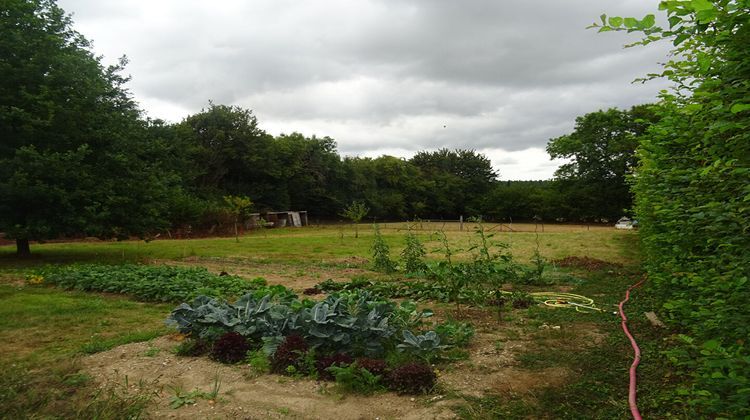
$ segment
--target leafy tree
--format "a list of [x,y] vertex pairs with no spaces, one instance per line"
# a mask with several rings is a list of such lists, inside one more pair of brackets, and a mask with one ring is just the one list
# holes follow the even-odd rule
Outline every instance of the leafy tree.
[[259,128],[257,120],[251,111],[236,107],[209,103],[209,108],[188,117],[177,128],[180,145],[188,150],[190,165],[185,176],[191,176],[197,191],[204,195],[226,194],[249,195],[255,197],[258,202],[272,201],[271,197],[274,193],[274,186],[271,180],[269,167],[273,163],[269,157],[272,138]]
[[627,111],[615,109],[593,112],[577,118],[574,131],[570,134],[551,139],[546,148],[552,158],[567,158],[571,161],[562,165],[555,173],[559,192],[579,219],[592,218],[604,218],[612,220],[622,215],[623,211],[632,207],[633,198],[626,178],[631,174],[637,163],[635,152],[639,138],[655,118],[648,106],[642,105]]
[[118,65],[105,68],[89,49],[89,42],[73,29],[71,19],[51,0],[5,0],[0,9],[0,136],[4,140],[0,144],[0,229],[10,238],[16,238],[18,255],[30,254],[29,241],[83,233],[103,237],[125,237],[132,234],[140,235],[165,224],[166,205],[163,199],[176,178],[160,170],[157,156],[151,155],[152,149],[137,107],[124,87],[127,80],[118,74],[127,61],[123,58]]
[[414,215],[419,215],[422,210],[425,191],[424,177],[418,168],[406,160],[391,156],[384,155],[377,158],[345,158],[343,163],[349,182],[347,194],[365,202],[370,208],[370,214],[375,217],[383,219],[392,218],[404,219]]
[[357,226],[368,213],[369,209],[365,205],[365,204],[359,201],[354,201],[340,214],[353,222],[352,223],[355,225],[355,238],[358,238],[358,226]]
[[656,26],[653,14],[640,19],[602,16],[601,31],[642,31],[645,35],[640,45],[667,39],[674,45],[673,58],[665,64],[662,73],[649,77],[666,77],[674,83],[674,88],[661,94],[660,120],[648,131],[638,151],[641,162],[635,175],[636,211],[641,223],[641,237],[651,284],[663,303],[663,312],[671,324],[682,331],[681,343],[668,354],[690,381],[679,390],[694,417],[723,418],[741,418],[750,416],[750,401],[747,391],[750,387],[750,349],[746,343],[750,332],[749,290],[750,265],[750,106],[750,3],[740,0],[662,1],[659,7],[667,13],[668,29]]
[[547,220],[569,217],[559,200],[559,194],[552,181],[507,181],[497,183],[485,197],[482,203],[482,214],[494,219],[508,221],[529,221],[537,217]]
[[432,192],[427,197],[426,207],[428,215],[444,217],[457,217],[463,214],[476,213],[485,194],[489,192],[497,178],[497,174],[492,168],[490,161],[483,155],[471,150],[459,149],[455,150],[441,149],[434,152],[419,152],[409,161],[420,169],[429,182],[426,186],[426,190]]
[[275,184],[284,188],[288,194],[289,202],[288,207],[292,209],[307,210],[309,215],[335,215],[344,200],[344,189],[347,183],[342,162],[336,150],[336,143],[331,137],[306,137],[299,133],[293,133],[289,135],[283,134],[275,138],[272,144],[271,155],[276,156],[276,164],[283,172],[282,178],[277,180]]

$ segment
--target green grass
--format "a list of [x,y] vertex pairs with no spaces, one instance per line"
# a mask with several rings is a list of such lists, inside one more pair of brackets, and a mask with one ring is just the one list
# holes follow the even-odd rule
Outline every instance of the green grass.
[[[31,259],[17,260],[13,246],[0,246],[0,366],[6,373],[0,377],[0,405],[8,418],[59,416],[63,417],[124,416],[141,411],[149,399],[142,395],[129,395],[117,389],[108,390],[92,400],[90,379],[79,371],[78,358],[84,354],[103,351],[128,342],[149,340],[168,331],[162,322],[174,305],[140,303],[118,296],[65,291],[51,288],[22,286],[24,276],[36,266],[53,263],[91,262],[117,264],[158,260],[191,260],[254,264],[277,264],[291,277],[304,275],[309,267],[344,268],[352,264],[346,260],[354,256],[370,259],[371,228],[360,226],[360,238],[354,239],[352,226],[274,229],[244,235],[237,244],[233,238],[110,242],[104,241],[34,244]],[[573,373],[566,385],[533,391],[533,395],[489,395],[482,398],[463,397],[466,402],[457,412],[465,418],[574,418],[623,417],[626,412],[627,367],[631,358],[630,347],[619,329],[618,318],[611,314],[626,287],[636,281],[638,258],[637,233],[602,228],[547,226],[545,233],[538,233],[541,254],[548,260],[570,256],[586,256],[623,264],[627,268],[583,274],[575,270],[559,270],[561,274],[572,273],[571,291],[591,297],[606,312],[590,314],[536,307],[507,314],[506,322],[513,326],[506,335],[529,343],[527,350],[518,356],[522,368],[533,370],[554,366],[566,367]],[[663,345],[663,337],[638,316],[634,316],[635,330],[645,352],[641,396],[644,413],[657,418],[677,411],[667,397],[664,375],[668,368],[658,354]],[[497,232],[493,239],[509,243],[516,261],[527,264],[534,251],[538,234],[532,232]],[[468,225],[462,233],[448,224],[447,234],[453,247],[460,250],[455,259],[467,259],[473,235]],[[404,246],[404,225],[380,225],[394,259]],[[581,347],[569,329],[596,328],[603,339],[600,345]],[[652,303],[636,292],[632,301],[633,315],[654,309]],[[435,223],[418,234],[429,252],[439,247],[429,230],[443,226]],[[538,329],[544,324],[564,326],[560,332]],[[443,257],[438,251],[427,256],[433,260]],[[378,274],[367,272],[366,277],[381,278]],[[551,286],[528,290],[551,290]]]
[[79,371],[78,354],[105,350],[121,344],[147,340],[168,332],[162,321],[173,305],[142,304],[120,297],[105,296],[40,287],[21,287],[0,283],[0,368],[4,373],[0,377],[0,396],[1,418],[51,417],[74,418],[92,418],[104,414],[108,418],[125,418],[143,408],[148,398],[144,395],[131,393],[126,389],[107,388],[92,397],[89,379]]
[[[289,265],[334,264],[336,260],[353,256],[370,258],[370,247],[373,237],[372,229],[362,226],[359,237],[355,239],[348,225],[341,239],[339,229],[328,227],[285,228],[268,230],[268,236],[255,232],[242,236],[238,244],[234,238],[215,238],[180,240],[161,239],[149,242],[139,241],[100,241],[38,244],[31,245],[33,258],[22,260],[15,258],[15,247],[10,245],[0,247],[0,269],[22,268],[47,263],[93,262],[106,263],[141,262],[155,259],[178,260],[196,256],[203,258],[225,258],[247,260],[256,263],[281,263]],[[588,256],[618,263],[631,263],[637,260],[636,233],[609,229],[595,229],[590,231],[578,230],[538,233],[541,253],[545,258],[554,259],[571,255]],[[514,255],[520,262],[527,263],[532,256],[536,241],[537,234],[533,232],[495,232],[493,240],[510,244]],[[457,259],[469,258],[468,250],[475,235],[468,228],[463,231],[447,231],[452,247],[458,250]],[[396,257],[403,248],[405,231],[396,226],[381,230],[391,249],[391,256]],[[430,232],[424,231],[419,235],[433,259],[441,258],[440,252],[434,252],[440,245]]]
[[68,357],[85,348],[90,349],[96,346],[103,348],[130,342],[147,340],[168,331],[163,322],[173,305],[139,303],[120,297],[102,296],[78,292],[67,292],[56,289],[37,287],[16,287],[8,285],[0,285],[0,335],[0,349],[4,362],[23,361],[37,363],[53,362],[58,359]]
[[[524,312],[520,311],[515,325],[523,329],[523,333],[513,339],[525,339],[526,349],[515,357],[520,368],[535,371],[551,368],[566,368],[571,374],[561,386],[550,386],[535,390],[532,394],[516,394],[490,395],[480,398],[465,396],[455,412],[463,419],[535,418],[590,419],[629,417],[628,397],[629,369],[633,355],[632,349],[620,326],[620,318],[614,314],[616,303],[623,299],[625,289],[640,279],[636,266],[610,272],[598,271],[586,274],[584,281],[570,292],[593,297],[599,307],[607,310],[600,313],[582,313],[566,309],[552,309],[541,306],[533,306]],[[673,332],[650,325],[643,313],[657,309],[646,282],[644,286],[632,292],[631,299],[625,307],[631,331],[636,337],[642,352],[642,360],[638,370],[638,406],[644,418],[691,418],[690,414],[675,395],[675,389],[682,379],[672,373],[672,367],[662,352],[667,348],[666,340]],[[541,324],[562,326],[560,330],[540,329]],[[586,330],[596,330],[596,335],[580,334]]]

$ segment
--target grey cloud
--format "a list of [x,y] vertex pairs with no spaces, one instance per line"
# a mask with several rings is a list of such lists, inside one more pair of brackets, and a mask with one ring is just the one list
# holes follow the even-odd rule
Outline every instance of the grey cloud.
[[[629,81],[659,67],[655,63],[664,58],[668,45],[623,51],[622,45],[638,38],[634,35],[603,33],[583,29],[605,11],[615,14],[640,16],[655,11],[656,5],[649,0],[621,0],[405,1],[332,1],[304,2],[285,0],[204,2],[180,0],[112,2],[89,0],[60,0],[61,7],[75,14],[76,27],[94,41],[96,51],[111,60],[125,53],[130,57],[131,88],[137,98],[148,98],[147,103],[171,104],[163,109],[200,111],[210,98],[217,103],[237,104],[253,110],[275,133],[294,130],[335,137],[344,153],[366,153],[385,148],[414,151],[442,147],[491,148],[510,152],[543,147],[549,139],[572,129],[575,116],[601,108],[624,107],[653,100],[662,83],[634,87]],[[165,115],[176,121],[187,115]]]

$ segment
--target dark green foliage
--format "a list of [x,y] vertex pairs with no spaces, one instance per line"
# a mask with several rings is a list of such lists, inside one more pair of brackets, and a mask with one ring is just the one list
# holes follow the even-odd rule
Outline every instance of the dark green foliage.
[[9,238],[17,239],[19,254],[28,253],[28,241],[80,234],[107,238],[146,234],[166,225],[168,194],[179,189],[176,176],[163,166],[160,144],[151,141],[137,106],[124,86],[128,79],[120,74],[127,61],[123,56],[118,65],[105,68],[90,50],[90,43],[72,28],[72,20],[52,1],[34,1],[12,0],[3,3],[0,30],[0,141],[0,229]]
[[211,351],[212,358],[223,363],[232,364],[237,363],[245,359],[250,346],[246,338],[235,332],[227,332],[218,338],[213,344]]
[[373,227],[375,236],[371,248],[373,260],[373,270],[386,273],[391,273],[395,271],[395,264],[390,257],[390,248],[381,233],[377,223]]
[[289,299],[297,297],[291,291],[281,286],[266,286],[264,280],[259,278],[250,282],[235,276],[221,276],[213,274],[203,268],[192,268],[128,264],[120,265],[109,265],[90,264],[86,265],[50,266],[36,272],[44,278],[44,283],[53,285],[67,289],[128,294],[140,300],[160,302],[175,302],[193,299],[199,295],[205,295],[215,297],[233,297],[252,291],[260,295],[270,294],[282,299]]
[[572,160],[562,165],[555,173],[558,190],[564,198],[566,207],[577,209],[581,220],[607,219],[611,221],[616,220],[632,207],[633,198],[625,177],[630,175],[637,162],[635,151],[638,144],[638,139],[658,117],[646,106],[641,105],[626,111],[612,109],[590,113],[576,119],[576,125],[573,133],[552,139],[548,143],[547,150],[552,158],[567,158]]
[[387,385],[389,389],[404,394],[422,394],[431,392],[435,385],[437,378],[435,373],[429,365],[423,362],[411,362],[395,368],[387,375]]
[[395,347],[404,328],[411,325],[418,325],[420,319],[432,314],[425,310],[418,312],[410,306],[398,306],[391,302],[377,300],[366,290],[332,295],[310,307],[298,301],[273,301],[269,295],[257,300],[252,294],[245,295],[233,304],[203,296],[198,297],[190,304],[184,303],[172,311],[167,321],[181,332],[192,338],[212,341],[228,331],[238,332],[257,346],[262,342],[266,354],[273,355],[286,336],[300,335],[311,348],[322,354],[344,352],[357,356],[382,356],[387,350]]
[[472,150],[455,150],[442,149],[432,152],[423,151],[417,154],[409,161],[424,174],[429,182],[426,186],[423,202],[425,208],[416,216],[425,217],[447,217],[455,220],[461,215],[477,213],[485,194],[490,191],[497,177],[497,173],[493,170],[491,163],[487,157]]
[[685,334],[668,354],[680,372],[691,376],[690,383],[680,384],[677,397],[698,417],[725,417],[740,418],[750,416],[750,346],[746,343],[750,332],[750,312],[746,309],[750,296],[750,233],[750,87],[750,12],[746,1],[721,1],[662,2],[660,8],[666,11],[670,29],[658,28],[652,15],[641,20],[610,18],[601,30],[637,30],[646,33],[641,45],[663,39],[673,42],[674,59],[667,62],[661,75],[675,83],[675,90],[662,93],[660,104],[655,110],[661,119],[647,133],[638,151],[641,160],[634,182],[637,215],[639,219],[650,285],[661,298],[663,315],[672,326]]
[[503,181],[495,184],[492,189],[483,197],[481,213],[489,219],[506,222],[519,221],[530,221],[539,216],[544,220],[554,220],[560,218],[578,220],[575,216],[575,209],[570,209],[562,206],[563,198],[555,183],[551,181]]
[[316,368],[318,373],[318,377],[323,380],[336,380],[329,368],[333,366],[340,367],[351,365],[355,360],[350,355],[342,353],[335,353],[329,356],[319,357],[316,362]]

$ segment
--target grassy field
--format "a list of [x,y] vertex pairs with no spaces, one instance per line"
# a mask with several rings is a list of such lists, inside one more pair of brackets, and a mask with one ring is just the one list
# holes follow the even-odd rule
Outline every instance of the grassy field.
[[[48,417],[116,417],[139,412],[152,397],[98,391],[77,362],[86,354],[107,350],[123,343],[148,340],[167,332],[162,322],[173,305],[139,303],[122,296],[75,292],[27,285],[24,277],[38,265],[83,262],[165,262],[177,264],[228,266],[237,267],[252,266],[253,274],[275,271],[274,283],[294,284],[294,277],[315,274],[312,282],[330,277],[344,279],[355,274],[376,279],[382,277],[368,269],[373,232],[363,224],[356,239],[352,226],[271,229],[242,236],[237,243],[234,238],[108,242],[86,241],[32,245],[33,259],[16,260],[13,246],[0,247],[0,366],[6,373],[0,380],[0,403],[4,408],[3,418]],[[597,270],[550,268],[568,273],[571,281],[549,287],[593,297],[606,314],[583,314],[569,310],[546,310],[543,306],[510,313],[501,326],[494,322],[481,324],[478,332],[494,338],[498,352],[504,343],[519,343],[513,353],[514,368],[529,378],[543,377],[550,368],[566,371],[563,381],[535,384],[524,392],[499,392],[478,396],[447,390],[446,397],[455,400],[455,411],[464,418],[552,417],[557,418],[580,418],[625,417],[627,410],[627,369],[631,357],[628,343],[620,333],[618,318],[611,313],[626,287],[640,278],[636,233],[600,227],[570,226],[529,225],[489,225],[497,241],[506,242],[517,261],[527,263],[536,248],[549,261],[568,256],[591,257],[616,264]],[[663,361],[653,355],[661,348],[660,332],[638,315],[633,315],[634,330],[641,334],[644,357],[641,397],[646,413],[657,415],[676,414],[660,390],[665,382]],[[473,225],[465,224],[462,232],[456,224],[433,224],[417,232],[430,250],[439,247],[431,229],[443,227],[460,260],[470,256],[469,249],[474,240]],[[400,253],[406,225],[386,224],[380,226],[395,258]],[[646,291],[633,297],[632,314],[651,309]],[[543,326],[562,325],[562,332],[543,330]],[[438,312],[450,310],[445,305],[434,304]],[[429,258],[440,259],[440,252],[431,252]]]
[[[350,225],[338,226],[270,229],[245,235],[237,243],[234,237],[222,238],[140,241],[83,241],[67,243],[49,243],[32,245],[33,259],[20,261],[14,257],[15,249],[12,245],[0,247],[0,268],[26,267],[46,263],[95,262],[147,262],[154,259],[177,260],[197,256],[204,258],[242,258],[258,263],[276,263],[304,265],[326,263],[335,264],[335,260],[353,256],[368,257],[373,235],[371,225],[359,225],[359,237],[354,239],[354,228]],[[637,248],[633,246],[635,236],[632,232],[616,230],[610,227],[591,227],[572,225],[546,225],[544,233],[533,225],[513,225],[514,232],[506,227],[501,232],[501,225],[487,225],[488,231],[496,236],[492,239],[510,245],[514,256],[521,261],[528,261],[538,243],[540,251],[547,259],[561,258],[569,255],[588,256],[613,262],[630,264],[637,260]],[[467,250],[474,239],[473,231],[474,225],[466,223],[463,231],[458,231],[458,223],[432,223],[423,225],[417,232],[429,252],[439,248],[434,232],[442,228],[455,248],[459,250],[458,257],[469,258]],[[383,224],[381,228],[391,248],[393,255],[397,255],[403,247],[403,236],[407,229],[406,224]],[[431,258],[439,258],[440,252],[431,252]]]

